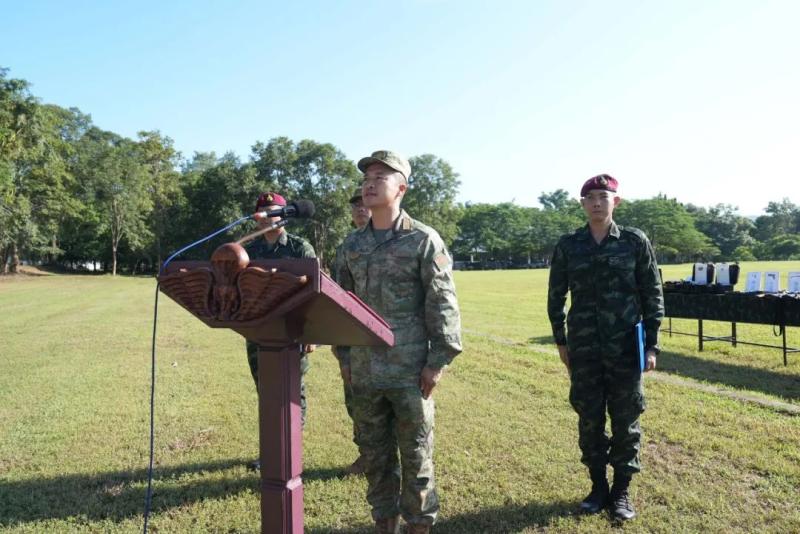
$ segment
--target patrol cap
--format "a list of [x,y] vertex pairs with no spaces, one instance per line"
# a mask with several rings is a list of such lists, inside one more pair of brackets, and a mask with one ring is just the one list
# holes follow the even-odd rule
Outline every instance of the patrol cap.
[[354,204],[362,200],[362,189],[363,188],[359,187],[354,190],[354,191],[349,201],[350,204]]
[[612,192],[617,192],[618,188],[618,181],[614,178],[607,174],[601,174],[588,179],[582,186],[580,193],[580,197],[585,197],[590,190],[604,190]]
[[258,211],[259,208],[267,206],[274,205],[285,207],[287,203],[284,197],[278,193],[272,192],[267,192],[260,194],[257,200],[255,211]]
[[386,150],[379,150],[372,153],[371,156],[360,159],[357,165],[363,174],[372,163],[382,163],[399,172],[408,180],[411,173],[411,167],[407,159],[400,155],[394,152]]

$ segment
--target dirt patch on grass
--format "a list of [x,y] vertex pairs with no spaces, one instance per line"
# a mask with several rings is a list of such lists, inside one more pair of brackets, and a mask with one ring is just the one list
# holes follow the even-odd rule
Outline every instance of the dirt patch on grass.
[[184,439],[178,438],[168,445],[169,449],[175,451],[179,451],[190,450],[202,447],[209,444],[213,441],[214,432],[212,428],[207,428],[196,433],[188,439]]
[[52,276],[52,274],[33,266],[28,266],[24,265],[19,267],[19,273],[10,273],[4,274],[0,273],[0,283],[5,282],[44,276]]

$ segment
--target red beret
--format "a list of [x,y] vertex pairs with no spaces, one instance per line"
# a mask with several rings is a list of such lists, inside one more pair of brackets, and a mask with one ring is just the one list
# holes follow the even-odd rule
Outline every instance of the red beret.
[[618,181],[609,175],[605,174],[601,174],[588,179],[583,185],[580,192],[580,197],[584,197],[592,190],[604,190],[613,192],[617,192],[618,186]]
[[272,192],[266,192],[259,195],[257,200],[256,207],[255,211],[262,207],[274,205],[286,207],[287,203],[284,197],[279,194]]

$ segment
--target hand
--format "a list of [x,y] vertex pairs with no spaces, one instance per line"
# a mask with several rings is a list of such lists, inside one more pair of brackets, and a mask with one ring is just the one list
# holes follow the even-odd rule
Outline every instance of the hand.
[[343,380],[347,385],[351,385],[351,373],[350,366],[348,365],[341,365],[340,368],[340,373]]
[[646,372],[654,370],[656,367],[656,354],[654,350],[648,350],[646,353],[646,365],[644,371]]
[[308,345],[304,345],[304,347],[303,352],[307,354],[308,353],[314,352],[316,345],[312,344],[306,344]]
[[562,362],[566,367],[568,371],[570,370],[569,359],[568,349],[566,345],[557,345],[558,350],[560,358]]
[[432,391],[441,379],[443,374],[443,369],[434,369],[427,366],[422,371],[420,377],[420,388],[424,399],[428,399],[432,392]]

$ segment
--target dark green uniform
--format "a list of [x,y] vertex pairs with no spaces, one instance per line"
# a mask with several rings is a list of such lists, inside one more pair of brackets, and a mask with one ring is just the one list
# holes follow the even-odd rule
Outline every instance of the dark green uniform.
[[[359,439],[359,431],[354,417],[353,406],[353,398],[352,385],[343,381],[344,399],[346,411],[353,422],[353,441],[358,447]],[[345,258],[341,244],[336,250],[335,254],[335,258],[331,268],[331,273],[335,280],[338,272],[339,274],[342,269],[346,267]]]
[[[631,474],[639,471],[640,428],[639,417],[645,407],[634,325],[643,318],[646,336],[645,349],[657,347],[659,327],[664,314],[662,287],[652,246],[645,235],[638,229],[621,227],[612,222],[608,236],[598,245],[594,240],[587,225],[560,239],[553,253],[549,280],[548,311],[556,344],[568,346],[571,382],[570,401],[579,417],[579,443],[582,453],[582,462],[591,469],[603,469],[610,463],[618,474]],[[611,438],[605,433],[606,409],[611,419]],[[571,295],[571,306],[567,317],[564,312],[567,290]]]
[[[303,238],[290,234],[284,231],[274,245],[270,244],[266,239],[258,239],[252,242],[245,247],[250,259],[276,259],[299,258],[316,258],[313,247]],[[246,346],[249,366],[257,389],[258,389],[258,344],[247,340]],[[301,360],[301,397],[302,421],[305,422],[306,410],[306,391],[304,377],[310,365],[308,354],[303,354]]]

